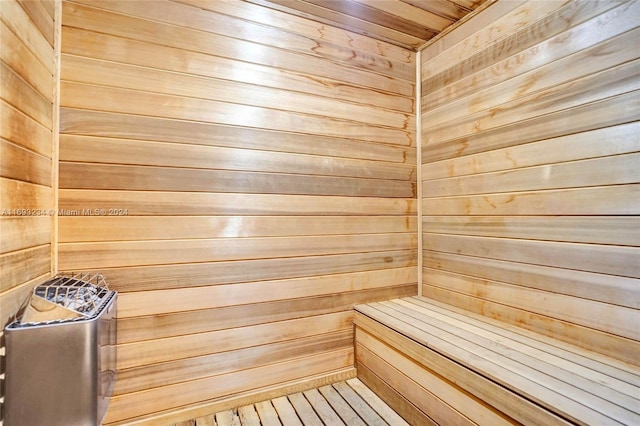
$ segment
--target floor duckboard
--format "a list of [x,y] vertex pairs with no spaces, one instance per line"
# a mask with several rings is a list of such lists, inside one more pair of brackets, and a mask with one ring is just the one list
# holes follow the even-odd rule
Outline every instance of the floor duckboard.
[[245,406],[174,424],[174,426],[281,426],[363,425],[372,426],[409,426],[406,422],[358,379],[352,379],[345,381],[325,386],[319,388]]

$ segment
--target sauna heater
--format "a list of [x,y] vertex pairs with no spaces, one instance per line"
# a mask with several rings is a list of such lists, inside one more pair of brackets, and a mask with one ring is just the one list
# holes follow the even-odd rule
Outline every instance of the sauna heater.
[[65,274],[54,278],[36,287],[15,321],[5,328],[6,365],[5,384],[5,426],[80,426],[101,425],[116,380],[116,328],[115,317],[117,293],[108,289],[103,277],[98,274]]

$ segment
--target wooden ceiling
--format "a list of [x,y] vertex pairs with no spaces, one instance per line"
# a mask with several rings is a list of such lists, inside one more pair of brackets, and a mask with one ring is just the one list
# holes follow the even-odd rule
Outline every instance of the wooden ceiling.
[[247,0],[254,3],[362,34],[397,45],[415,50],[439,33],[471,12],[487,0]]

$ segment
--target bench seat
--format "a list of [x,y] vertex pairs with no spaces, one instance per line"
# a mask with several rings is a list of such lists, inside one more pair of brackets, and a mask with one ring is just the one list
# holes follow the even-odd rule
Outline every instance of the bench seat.
[[522,423],[528,425],[574,424],[597,425],[621,424],[640,425],[640,368],[513,326],[440,303],[424,297],[417,296],[356,306],[356,358],[359,378],[376,391],[394,408],[412,424],[473,424],[490,425]]

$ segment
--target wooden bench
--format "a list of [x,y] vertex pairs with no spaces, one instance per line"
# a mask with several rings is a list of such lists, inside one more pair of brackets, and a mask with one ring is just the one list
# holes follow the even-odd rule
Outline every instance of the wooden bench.
[[417,296],[356,306],[356,359],[359,378],[375,391],[411,424],[430,424],[453,425],[466,424],[493,425],[521,423],[528,425],[576,424],[595,425],[623,424],[640,426],[640,369],[636,367],[569,344],[422,297]]

